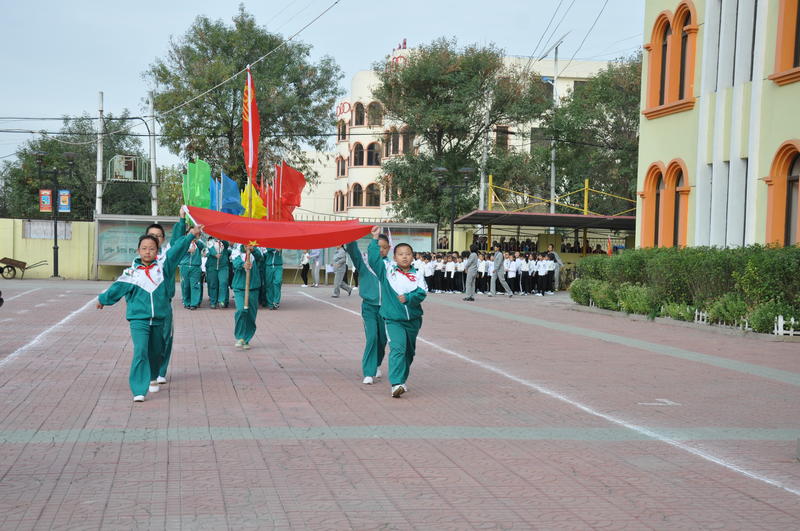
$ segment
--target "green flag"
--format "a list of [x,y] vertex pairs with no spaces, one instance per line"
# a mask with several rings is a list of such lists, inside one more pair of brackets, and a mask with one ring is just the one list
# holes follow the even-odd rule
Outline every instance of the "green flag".
[[210,192],[211,170],[209,164],[199,159],[194,163],[189,162],[187,175],[185,176],[183,185],[184,199],[187,205],[204,208],[209,208],[210,204]]

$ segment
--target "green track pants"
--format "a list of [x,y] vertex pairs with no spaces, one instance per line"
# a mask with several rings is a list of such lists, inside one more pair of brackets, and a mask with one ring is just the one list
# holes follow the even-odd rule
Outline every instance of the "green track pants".
[[364,377],[374,377],[385,356],[385,348],[387,343],[386,330],[386,326],[383,319],[380,315],[380,306],[371,304],[362,300],[362,317],[364,325],[366,340],[365,348],[362,359],[362,371]]
[[129,321],[133,346],[133,357],[130,370],[129,379],[130,388],[134,396],[147,394],[150,381],[155,380],[158,375],[163,349],[164,334],[163,329],[164,321],[156,320],[135,319]]
[[201,283],[202,275],[202,269],[198,266],[191,266],[185,265],[180,267],[182,297],[184,306],[192,307],[196,307],[200,305],[202,298],[202,287]]
[[283,266],[266,266],[265,274],[266,298],[266,307],[278,307],[281,301],[281,293],[283,270]]
[[248,344],[256,332],[256,320],[258,308],[258,289],[250,289],[248,309],[244,310],[244,290],[234,289],[234,298],[236,306],[235,319],[235,339],[243,339]]
[[415,354],[416,339],[422,324],[422,318],[406,321],[402,321],[385,319],[386,329],[390,351],[389,356],[389,381],[392,386],[406,383]]
[[173,325],[173,314],[171,304],[168,313],[168,314],[163,321],[163,346],[161,359],[159,365],[158,376],[165,377],[171,357],[174,330]]
[[228,281],[229,273],[226,267],[221,269],[207,269],[206,274],[206,279],[208,287],[208,293],[211,306],[222,306],[228,304]]

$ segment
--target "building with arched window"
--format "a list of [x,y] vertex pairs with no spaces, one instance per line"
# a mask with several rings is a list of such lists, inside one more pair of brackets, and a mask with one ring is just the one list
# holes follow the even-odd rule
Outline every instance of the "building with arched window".
[[800,0],[759,1],[755,0],[646,0],[644,43],[638,181],[637,246],[738,246],[756,243],[787,245],[799,243],[800,225],[798,219],[800,156]]
[[[383,105],[374,98],[372,91],[379,81],[372,70],[358,71],[351,80],[349,93],[336,105],[336,135],[335,152],[330,155],[330,170],[320,172],[320,184],[306,193],[311,197],[321,196],[319,200],[313,199],[317,212],[343,214],[356,217],[391,220],[393,216],[392,205],[402,191],[385,185],[388,181],[383,174],[383,165],[388,159],[412,155],[423,149],[418,135],[405,124],[389,118]],[[558,79],[558,93],[565,95],[606,66],[608,62],[574,60],[565,67],[562,62]],[[492,133],[498,137],[489,139],[493,143],[499,141],[509,149],[530,150],[527,135],[512,134],[521,128],[529,132],[530,125],[509,124]],[[550,59],[537,62],[536,70],[543,76],[553,76],[555,64]],[[529,57],[505,57],[506,65],[513,68],[526,68]],[[402,48],[392,52],[397,64],[414,50]],[[332,211],[328,205],[333,205],[338,210]]]

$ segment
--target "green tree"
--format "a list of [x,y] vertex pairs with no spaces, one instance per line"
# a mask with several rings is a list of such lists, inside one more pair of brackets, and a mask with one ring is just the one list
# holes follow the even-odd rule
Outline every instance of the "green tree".
[[[523,69],[509,67],[504,63],[503,52],[492,45],[486,46],[470,45],[460,49],[455,40],[439,39],[412,52],[400,68],[389,58],[373,67],[381,83],[372,93],[384,106],[387,118],[406,124],[414,133],[421,148],[419,154],[408,153],[403,157],[386,161],[383,166],[383,184],[399,191],[393,206],[394,214],[401,218],[432,222],[450,219],[451,197],[448,189],[441,186],[463,183],[461,168],[473,168],[466,177],[469,193],[462,188],[457,195],[456,212],[462,213],[476,207],[479,175],[478,166],[485,133],[502,124],[527,123],[537,118],[549,105],[539,75]],[[433,173],[435,167],[447,168],[446,172],[439,177]],[[506,154],[497,152],[496,157],[501,158]]]
[[[0,179],[3,183],[1,212],[3,216],[18,218],[45,218],[51,215],[38,212],[38,189],[53,189],[53,179],[50,173],[56,167],[59,188],[71,190],[72,208],[70,213],[59,214],[60,219],[75,220],[93,219],[95,204],[96,146],[96,121],[88,116],[74,117],[66,116],[58,135],[45,136],[29,140],[18,152],[16,160],[5,161],[0,168]],[[109,183],[104,190],[103,212],[113,214],[150,214],[149,188],[145,183]],[[132,124],[126,112],[120,116],[106,115],[104,122],[105,130],[114,133],[104,136],[104,172],[110,159],[116,154],[143,155],[140,137],[128,136]],[[66,156],[67,152],[76,153],[71,175]],[[40,174],[37,153],[43,153]]]
[[159,180],[158,197],[158,214],[161,216],[174,216],[178,214],[179,210],[183,203],[182,186],[183,176],[181,171],[178,167],[172,166],[165,166],[158,169]]
[[[557,196],[582,188],[587,177],[592,188],[630,199],[635,198],[637,175],[638,140],[640,110],[641,52],[633,56],[613,62],[566,97],[555,112],[551,111],[545,115],[542,126],[545,137],[557,139],[556,167],[557,171]],[[605,214],[615,214],[634,207],[630,202],[590,193],[590,210]],[[534,166],[546,170],[549,182],[550,147],[546,143],[532,147]],[[582,195],[576,194],[563,202],[582,207]],[[562,207],[556,207],[559,212],[576,212]]]
[[283,159],[304,171],[312,182],[318,177],[311,168],[311,158],[303,152],[303,147],[323,151],[328,144],[327,137],[335,122],[333,110],[335,99],[342,93],[337,85],[343,74],[332,58],[325,56],[316,63],[309,61],[310,46],[295,41],[284,44],[284,38],[257,25],[255,19],[241,6],[231,25],[199,15],[182,38],[171,42],[167,56],[156,60],[144,74],[158,89],[154,103],[162,126],[162,144],[185,159],[200,158],[221,169],[240,183],[246,179],[242,151],[242,97],[245,80],[244,74],[216,88],[207,94],[173,111],[169,111],[228,79],[257,58],[273,51],[265,60],[251,67],[256,92],[261,128],[259,171],[268,172],[271,164]]

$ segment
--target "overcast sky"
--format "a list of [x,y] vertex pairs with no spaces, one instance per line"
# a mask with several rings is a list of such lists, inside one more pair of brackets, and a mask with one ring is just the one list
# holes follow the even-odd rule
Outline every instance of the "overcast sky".
[[[237,11],[239,2],[196,0],[142,0],[126,3],[75,0],[70,2],[48,0],[37,2],[5,2],[0,25],[0,70],[4,76],[0,88],[0,117],[36,117],[97,114],[97,92],[104,91],[106,111],[117,114],[127,108],[134,114],[142,114],[144,97],[150,88],[141,75],[156,58],[165,56],[170,38],[182,36],[198,14],[229,22]],[[457,38],[459,43],[494,43],[510,55],[530,56],[558,5],[554,26],[565,16],[555,36],[570,32],[558,54],[567,59],[575,53],[604,4],[605,8],[576,58],[603,60],[629,54],[642,44],[644,0],[506,0],[498,3],[473,0],[399,0],[395,2],[361,2],[342,0],[297,38],[313,47],[313,58],[331,55],[346,74],[342,86],[347,89],[351,75],[381,59],[406,37],[409,48],[442,36]],[[266,0],[243,2],[247,11],[253,14],[258,24],[288,37],[325,10],[335,0]],[[16,121],[0,118],[0,129],[14,128],[58,130],[60,122]],[[10,155],[32,135],[0,133],[0,158]],[[177,158],[160,147],[157,154],[158,164],[179,162]]]

